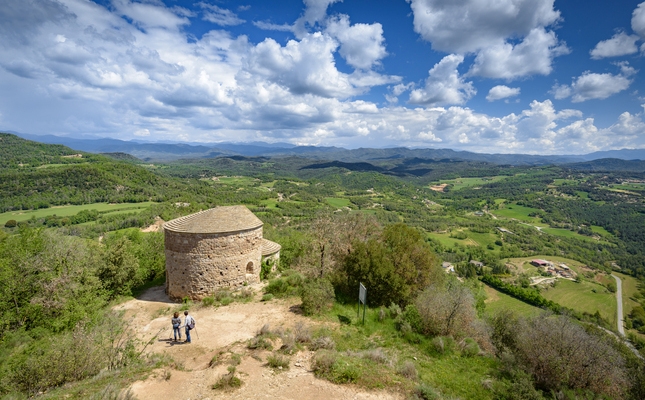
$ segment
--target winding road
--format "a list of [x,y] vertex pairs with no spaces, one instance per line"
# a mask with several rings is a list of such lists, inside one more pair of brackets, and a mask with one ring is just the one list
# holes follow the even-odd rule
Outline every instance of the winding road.
[[621,279],[617,276],[612,274],[612,276],[616,281],[616,285],[617,291],[616,289],[617,303],[617,320],[618,330],[621,335],[625,336],[624,326],[623,321],[623,313],[622,290],[622,283]]

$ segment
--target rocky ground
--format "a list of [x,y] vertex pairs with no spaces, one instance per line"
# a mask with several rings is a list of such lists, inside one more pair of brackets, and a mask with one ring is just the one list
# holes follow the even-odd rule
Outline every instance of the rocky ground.
[[[273,329],[292,329],[299,322],[309,325],[313,323],[297,313],[297,300],[274,300],[267,302],[259,302],[260,286],[253,288],[257,292],[255,300],[247,303],[233,303],[227,306],[191,309],[190,313],[197,321],[192,344],[171,341],[172,330],[170,324],[171,313],[178,308],[177,304],[170,301],[161,287],[150,289],[139,298],[124,303],[115,308],[125,311],[125,318],[141,340],[147,341],[156,337],[146,351],[169,354],[180,368],[167,367],[156,371],[145,380],[135,382],[130,389],[139,400],[160,400],[164,399],[201,400],[220,398],[233,399],[292,399],[296,400],[315,399],[401,399],[398,394],[386,392],[368,392],[349,385],[338,385],[316,378],[311,371],[310,364],[313,353],[305,350],[291,356],[290,367],[282,371],[275,371],[266,365],[267,351],[249,351],[245,341],[254,337],[266,323]],[[242,360],[237,367],[238,375],[244,383],[240,388],[225,392],[212,389],[212,385],[226,372],[232,354],[239,354]],[[216,354],[223,362],[211,367],[210,362]]]

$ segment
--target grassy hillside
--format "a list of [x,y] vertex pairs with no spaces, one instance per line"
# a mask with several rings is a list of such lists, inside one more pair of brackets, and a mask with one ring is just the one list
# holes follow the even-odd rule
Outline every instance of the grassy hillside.
[[46,208],[52,206],[89,204],[102,202],[121,203],[155,202],[194,197],[204,199],[213,194],[213,190],[208,184],[190,180],[183,181],[162,176],[130,162],[119,161],[104,156],[82,153],[63,146],[42,144],[26,140],[7,134],[0,134],[0,212]]

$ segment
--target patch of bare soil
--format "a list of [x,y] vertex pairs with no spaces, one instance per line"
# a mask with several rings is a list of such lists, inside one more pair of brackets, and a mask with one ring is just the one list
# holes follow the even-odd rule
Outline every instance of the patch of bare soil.
[[[302,351],[291,356],[290,369],[276,372],[266,365],[266,357],[270,352],[252,352],[246,348],[246,341],[255,336],[266,323],[272,328],[293,329],[298,321],[312,325],[306,318],[293,312],[298,300],[275,300],[268,302],[259,302],[261,286],[254,286],[257,293],[255,300],[248,303],[233,303],[228,306],[191,309],[190,313],[196,320],[196,329],[192,331],[192,344],[172,341],[170,319],[178,305],[169,300],[162,287],[151,288],[138,298],[119,305],[116,309],[125,311],[125,318],[140,339],[146,341],[158,336],[149,349],[153,352],[169,354],[184,369],[180,370],[167,368],[156,371],[144,381],[135,382],[130,389],[139,400],[160,400],[164,399],[201,400],[220,398],[233,399],[279,399],[283,400],[326,399],[368,400],[385,399],[402,399],[399,394],[382,391],[369,392],[350,385],[338,385],[316,378],[311,371],[311,359],[314,352]],[[241,355],[241,363],[237,366],[238,376],[244,381],[240,388],[225,392],[212,389],[212,385],[227,372],[228,362],[224,362],[213,367],[209,366],[212,357],[221,353],[224,359],[232,353]]]
[[161,231],[163,223],[165,222],[158,216],[156,217],[155,218],[155,222],[151,225],[145,228],[140,229],[143,232],[157,232]]

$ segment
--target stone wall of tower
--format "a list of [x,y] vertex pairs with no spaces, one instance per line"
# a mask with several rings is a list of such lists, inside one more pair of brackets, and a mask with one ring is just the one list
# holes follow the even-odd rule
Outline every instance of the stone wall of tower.
[[258,283],[261,266],[262,226],[258,228],[234,232],[201,234],[180,232],[165,230],[166,280],[166,290],[170,298],[177,300],[187,297],[195,300],[199,300],[210,295],[219,288],[237,287],[247,283]]

